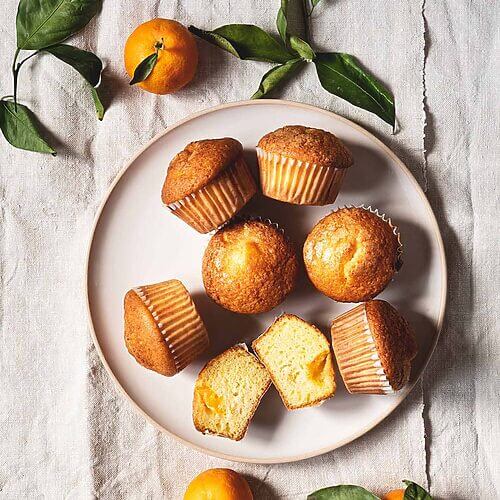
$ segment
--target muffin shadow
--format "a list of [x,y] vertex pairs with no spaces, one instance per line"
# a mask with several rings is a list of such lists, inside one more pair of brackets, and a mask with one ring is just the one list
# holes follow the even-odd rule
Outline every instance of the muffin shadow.
[[341,188],[342,195],[349,195],[373,191],[374,187],[385,184],[391,172],[388,157],[377,149],[373,149],[367,148],[358,144],[345,143],[350,150],[354,159],[354,163],[348,170]]
[[[221,75],[227,75],[231,67],[231,56],[218,49],[212,45],[201,40],[197,40],[198,56],[198,67],[193,79],[185,86],[175,93],[168,96],[179,101],[189,102],[187,100],[191,98],[201,104],[200,109],[205,108],[217,94],[213,91],[219,87],[219,79]],[[186,114],[191,111],[186,110]]]
[[248,346],[254,338],[260,333],[257,320],[251,315],[233,313],[219,306],[214,302],[203,292],[196,292],[192,294],[192,298],[208,332],[209,340],[209,347],[199,358],[200,360],[207,361],[232,346],[239,343],[246,343]]
[[436,338],[437,332],[434,323],[425,315],[412,310],[406,301],[401,302],[395,301],[393,303],[408,322],[415,336],[418,347],[418,352],[416,357],[412,362],[412,368],[409,383],[412,384],[418,379],[429,357],[430,352],[433,348],[436,342]]
[[295,245],[298,255],[301,256],[303,244],[310,229],[310,225],[307,221],[308,217],[307,210],[308,206],[295,205],[273,199],[265,196],[258,192],[244,208],[241,212],[242,216],[255,216],[270,220],[284,230],[286,235]]
[[276,432],[278,425],[277,425],[284,417],[287,410],[286,410],[277,390],[272,383],[268,390],[262,399],[260,404],[255,413],[251,422],[250,427],[251,431],[260,439],[268,441]]
[[371,398],[376,397],[384,397],[362,394],[351,394],[347,391],[336,362],[335,360],[334,364],[336,388],[334,396],[327,400],[317,409],[322,412],[326,412],[333,417],[352,414],[354,406],[356,412],[368,411],[371,405]]
[[308,310],[303,312],[300,317],[306,321],[314,325],[329,339],[330,337],[329,332],[330,328],[329,325],[332,314],[329,314],[328,319],[325,318],[324,310],[330,310],[327,308],[335,303],[328,298],[320,293],[313,285],[310,281],[305,270],[302,266],[295,290],[287,297],[286,301],[281,308],[285,311],[293,314],[299,309],[304,309],[304,304],[309,305]]
[[398,296],[404,297],[406,303],[412,301],[421,296],[424,291],[429,272],[431,249],[429,238],[425,231],[417,224],[408,221],[394,220],[401,235],[401,240],[403,247],[403,254],[402,256],[403,264],[400,270],[394,277],[394,281],[397,282]]
[[[260,186],[260,178],[258,164],[257,157],[255,149],[247,149],[243,148],[243,156],[245,161],[249,167],[252,174],[257,184],[257,186]],[[258,187],[258,193],[260,188]]]
[[[275,489],[271,485],[267,483],[263,480],[247,473],[243,474],[245,478],[249,484],[253,494],[254,500],[278,500],[280,497]],[[268,471],[271,467],[270,465]]]

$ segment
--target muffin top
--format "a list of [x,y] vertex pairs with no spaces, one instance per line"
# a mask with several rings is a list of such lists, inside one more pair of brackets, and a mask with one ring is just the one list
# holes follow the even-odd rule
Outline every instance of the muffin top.
[[302,161],[315,163],[326,167],[343,168],[347,168],[352,165],[353,160],[350,152],[340,139],[331,133],[320,129],[310,128],[298,125],[286,126],[269,133],[260,139],[258,147],[267,152],[279,154]]
[[174,358],[168,347],[166,342],[159,329],[153,316],[143,301],[134,290],[129,290],[125,296],[124,303],[125,341],[128,351],[140,364],[149,369],[170,377],[178,372]]
[[178,201],[204,187],[227,167],[231,165],[242,152],[242,146],[240,142],[231,138],[201,140],[189,143],[184,150],[177,154],[170,163],[162,191],[162,202],[168,204]]
[[218,304],[231,311],[248,314],[264,312],[270,310],[282,302],[287,294],[295,287],[298,271],[298,259],[294,248],[281,231],[272,224],[256,220],[235,223],[219,230],[211,239],[204,254],[202,268],[203,281],[207,294]]
[[365,304],[365,309],[367,318],[384,371],[393,389],[397,391],[403,387],[407,382],[409,378],[411,369],[411,362],[415,357],[417,353],[417,345],[412,331],[407,322],[398,312],[398,311],[387,302],[382,300],[371,300]]
[[398,236],[394,234],[392,227],[380,217],[364,208],[344,208],[330,214],[319,221],[307,237],[303,250],[304,260],[309,277],[316,288],[329,297],[340,302],[358,302],[371,299],[383,290],[396,272],[399,261],[399,251],[400,245]]

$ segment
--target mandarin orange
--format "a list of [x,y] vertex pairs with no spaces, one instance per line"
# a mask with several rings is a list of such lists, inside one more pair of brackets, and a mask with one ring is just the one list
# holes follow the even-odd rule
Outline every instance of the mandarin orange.
[[395,489],[397,490],[392,490],[387,493],[387,494],[383,496],[382,500],[403,500],[405,491],[405,489]]
[[231,469],[218,468],[207,470],[198,475],[189,485],[184,496],[184,500],[253,500],[253,496],[247,481],[240,475]]
[[198,52],[196,43],[193,36],[185,27],[176,21],[158,18],[146,22],[137,27],[127,39],[124,51],[124,60],[127,73],[132,78],[137,67],[145,58],[158,51],[158,58],[154,67],[148,77],[137,85],[149,92],[157,94],[167,94],[175,92],[191,81],[195,73],[198,60]]

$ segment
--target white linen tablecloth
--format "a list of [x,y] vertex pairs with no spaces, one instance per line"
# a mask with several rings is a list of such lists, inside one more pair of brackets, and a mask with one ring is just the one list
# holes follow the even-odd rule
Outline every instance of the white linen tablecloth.
[[[45,55],[25,65],[18,96],[36,112],[60,154],[55,158],[18,151],[0,142],[0,498],[107,498],[111,499],[180,498],[189,480],[207,467],[228,466],[247,475],[256,499],[299,499],[318,488],[337,483],[360,484],[381,494],[408,477],[431,489],[437,499],[500,499],[499,374],[500,370],[498,213],[499,205],[499,3],[486,0],[420,0],[415,2],[382,0],[324,0],[314,13],[312,33],[315,46],[325,50],[350,52],[392,88],[396,98],[401,131],[394,136],[380,120],[326,93],[317,82],[312,65],[276,96],[309,103],[340,113],[373,131],[405,161],[428,195],[439,222],[447,251],[449,278],[448,308],[441,339],[424,377],[404,403],[376,429],[351,444],[326,455],[297,463],[271,466],[236,464],[202,455],[157,432],[116,393],[92,345],[87,322],[83,289],[85,251],[96,209],[121,166],[143,144],[167,126],[193,112],[224,102],[246,99],[256,90],[261,74],[269,68],[265,63],[241,61],[201,41],[198,77],[189,87],[172,96],[152,96],[128,85],[122,62],[124,40],[138,24],[155,17],[171,18],[206,29],[233,22],[255,23],[273,31],[279,1],[183,0],[169,1],[105,0],[100,15],[74,40],[79,46],[95,51],[105,62],[103,93],[108,109],[103,123],[98,123],[83,83],[73,70]],[[15,44],[16,0],[0,1],[0,95],[11,93],[10,66]]]

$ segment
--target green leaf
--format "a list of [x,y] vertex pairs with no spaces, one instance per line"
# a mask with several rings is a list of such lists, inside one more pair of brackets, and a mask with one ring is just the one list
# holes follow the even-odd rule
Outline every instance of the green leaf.
[[[310,0],[310,4],[311,4],[310,10],[308,16],[311,17],[315,8],[320,2],[322,0]],[[306,2],[309,0],[303,0]]]
[[94,54],[66,44],[57,44],[46,48],[43,51],[51,54],[62,61],[68,64],[78,71],[88,83],[91,88],[91,93],[96,110],[98,119],[102,121],[104,114],[104,108],[94,87],[98,85],[101,77],[102,67],[102,61]]
[[210,43],[217,46],[230,53],[235,57],[242,58],[233,45],[228,40],[212,31],[205,31],[197,28],[191,25],[188,29],[192,33]]
[[405,480],[403,481],[407,486],[404,495],[404,500],[433,500],[431,495],[423,488],[417,484],[411,481]]
[[348,54],[340,53],[318,53],[314,62],[316,66],[318,76],[322,86],[329,92],[348,101],[356,106],[376,114],[383,120],[394,127],[395,123],[395,107],[392,95],[380,82],[361,68],[354,57]]
[[105,109],[101,101],[96,88],[90,85],[89,85],[94,104],[98,120],[102,121],[105,113]]
[[304,62],[300,59],[295,59],[281,65],[276,66],[267,72],[263,77],[260,83],[259,88],[252,96],[251,99],[258,99],[263,97],[276,88],[290,79],[293,74],[297,71]]
[[56,152],[40,135],[35,125],[31,111],[26,106],[16,103],[10,101],[2,100],[0,103],[0,128],[7,141],[14,147],[30,151],[45,153],[49,153],[55,156]]
[[339,486],[330,487],[319,490],[311,494],[307,498],[307,500],[380,500],[379,498],[362,487],[351,485],[337,485]]
[[189,27],[190,32],[203,39],[225,50],[235,56],[245,60],[253,60],[269,62],[284,63],[294,58],[281,43],[257,26],[244,24],[230,24],[218,28],[212,31],[207,31],[201,30],[193,26]]
[[17,41],[17,48],[27,50],[38,50],[59,43],[84,27],[98,11],[100,6],[100,0],[20,0],[16,19]]
[[287,15],[288,11],[288,0],[281,0],[281,5],[277,15],[276,25],[281,38],[286,45],[288,42],[287,37],[288,39],[288,33],[287,35],[288,27]]
[[303,59],[310,62],[316,57],[315,53],[311,47],[308,43],[297,36],[294,35],[290,37],[290,45],[293,50]]
[[129,85],[133,85],[137,83],[141,82],[147,79],[147,78],[151,73],[157,61],[158,57],[158,53],[156,52],[149,55],[144,60],[139,63],[134,72],[133,78],[129,83]]
[[96,55],[91,52],[87,51],[65,44],[57,44],[43,49],[43,51],[51,54],[57,58],[73,67],[77,71],[87,80],[89,84],[95,87],[99,82],[103,65],[100,59]]

